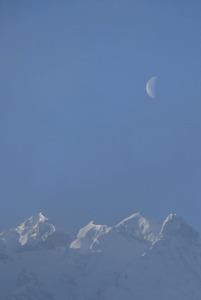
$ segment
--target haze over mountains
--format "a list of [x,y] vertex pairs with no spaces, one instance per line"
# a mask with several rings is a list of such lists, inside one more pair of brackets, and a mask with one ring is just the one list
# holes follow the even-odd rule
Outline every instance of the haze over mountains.
[[180,217],[170,214],[161,225],[145,219],[140,213],[135,213],[114,226],[98,225],[92,221],[80,230],[76,236],[70,233],[66,234],[41,213],[28,219],[16,228],[0,233],[0,299],[5,300],[108,300],[158,299],[169,300],[175,299],[180,300],[201,300],[201,241],[198,233]]

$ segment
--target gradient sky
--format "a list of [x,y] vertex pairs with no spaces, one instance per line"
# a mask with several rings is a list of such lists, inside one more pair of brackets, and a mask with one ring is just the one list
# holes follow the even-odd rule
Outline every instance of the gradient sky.
[[[99,223],[114,224],[136,211],[140,211],[145,216],[159,221],[172,211],[181,215],[197,229],[201,232],[201,37],[201,1],[120,0],[87,1],[46,0],[42,1],[0,0],[0,199],[0,228],[13,227],[28,217],[40,211],[58,222],[75,226],[83,226],[92,219]],[[158,76],[156,88],[157,98],[153,99],[148,96],[145,89],[146,81],[154,75]]]

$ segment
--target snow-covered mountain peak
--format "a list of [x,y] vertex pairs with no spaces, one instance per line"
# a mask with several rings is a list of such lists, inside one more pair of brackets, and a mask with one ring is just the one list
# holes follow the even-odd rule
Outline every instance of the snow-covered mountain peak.
[[20,245],[23,246],[23,249],[44,249],[58,247],[63,246],[67,246],[71,238],[60,230],[58,230],[56,226],[51,223],[49,219],[40,212],[37,214],[29,218],[24,222],[19,225],[15,230],[19,237],[18,240]]
[[73,249],[80,249],[81,253],[85,253],[92,249],[94,244],[95,244],[100,236],[106,233],[110,230],[110,227],[109,227],[105,225],[100,225],[94,224],[94,221],[90,221],[87,225],[80,229],[77,235],[77,239],[71,243],[70,248]]
[[36,215],[36,219],[37,217],[39,222],[44,222],[49,220],[47,217],[46,218],[42,212],[40,212]]
[[24,222],[19,225],[16,229],[17,233],[22,234],[34,228],[34,227],[39,225],[39,223],[44,223],[48,221],[50,219],[46,218],[41,212],[29,218]]
[[193,229],[182,217],[176,215],[171,213],[165,220],[163,223],[160,234],[163,237],[176,238],[185,239],[189,241],[193,241],[199,238],[199,236],[198,232]]
[[154,241],[159,231],[159,227],[145,218],[138,212],[133,214],[116,225],[115,227],[117,231],[123,234],[129,235],[131,237],[138,238],[142,238],[146,240],[153,241]]

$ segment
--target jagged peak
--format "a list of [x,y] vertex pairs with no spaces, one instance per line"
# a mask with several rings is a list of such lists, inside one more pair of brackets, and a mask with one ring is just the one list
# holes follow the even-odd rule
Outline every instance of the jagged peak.
[[173,213],[170,213],[164,221],[162,225],[160,235],[164,237],[171,237],[178,236],[185,237],[189,240],[197,239],[200,237],[199,236],[198,232],[191,227],[183,218]]
[[29,218],[19,225],[15,230],[19,235],[19,241],[21,245],[23,245],[27,244],[28,240],[38,240],[36,239],[44,240],[50,235],[56,231],[56,229],[54,225],[50,223],[48,218],[44,216],[44,214],[40,212],[39,213]]
[[42,222],[50,220],[46,217],[45,216],[42,212],[40,212],[36,215],[38,218],[39,222]]
[[25,231],[27,231],[39,224],[42,223],[49,221],[50,220],[46,217],[45,217],[43,213],[39,212],[38,214],[32,216],[19,225],[16,229],[16,232],[20,234],[21,234]]
[[49,221],[49,217],[48,219],[42,212],[40,212],[27,219],[27,221],[30,221],[34,223],[44,222]]
[[152,242],[156,239],[156,235],[157,235],[159,231],[159,227],[158,225],[151,222],[149,220],[142,216],[140,212],[136,212],[119,223],[114,227],[120,233],[129,235],[131,237],[140,237],[146,240],[152,241]]

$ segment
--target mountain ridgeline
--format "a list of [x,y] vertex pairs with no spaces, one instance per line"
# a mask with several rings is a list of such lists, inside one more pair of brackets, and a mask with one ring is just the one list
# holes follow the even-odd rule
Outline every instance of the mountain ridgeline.
[[84,227],[80,229],[76,236],[64,232],[55,225],[41,213],[28,219],[17,227],[0,233],[0,299],[5,300],[109,300],[143,300],[148,299],[153,300],[157,299],[170,300],[201,300],[201,241],[198,233],[182,218],[171,213],[162,224],[156,224],[146,219],[139,213],[135,213],[114,226],[98,225],[92,221]]

